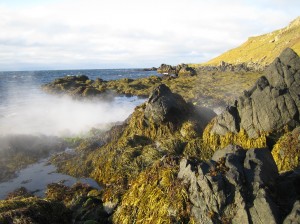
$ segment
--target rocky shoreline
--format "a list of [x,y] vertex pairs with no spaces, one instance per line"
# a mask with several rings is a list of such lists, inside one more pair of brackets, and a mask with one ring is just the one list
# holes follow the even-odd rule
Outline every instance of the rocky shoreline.
[[[106,223],[286,223],[300,223],[300,174],[299,170],[300,160],[300,58],[292,49],[286,49],[262,74],[242,66],[233,70],[230,65],[224,64],[217,69],[193,72],[189,66],[181,65],[180,69],[161,65],[158,71],[164,73],[168,72],[167,76],[159,77],[155,76],[138,80],[123,79],[114,81],[90,80],[86,76],[62,78],[44,86],[46,92],[57,94],[65,94],[80,98],[116,94],[135,95],[148,97],[147,102],[137,107],[131,116],[122,124],[114,126],[109,132],[99,134],[96,138],[80,141],[74,155],[70,156],[62,154],[52,160],[59,170],[74,176],[90,176],[105,187],[102,193],[84,186],[65,187],[61,185],[49,186],[46,202],[33,196],[24,191],[0,202],[0,223],[8,223],[17,219],[30,220],[26,222],[61,223]],[[206,104],[216,106],[222,103],[226,108],[219,116],[210,109],[201,107]],[[62,207],[58,211],[51,209],[53,205]],[[57,214],[60,220],[52,220]],[[238,80],[241,86],[234,86]],[[62,164],[59,158],[65,158]],[[210,99],[205,103],[200,101]],[[34,215],[37,211],[40,216]]]

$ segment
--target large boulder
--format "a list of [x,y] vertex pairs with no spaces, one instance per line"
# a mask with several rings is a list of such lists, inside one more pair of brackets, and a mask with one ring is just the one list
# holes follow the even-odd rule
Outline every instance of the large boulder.
[[245,91],[239,98],[220,115],[213,120],[207,128],[204,135],[204,139],[211,147],[215,149],[221,146],[221,148],[231,143],[238,144],[246,148],[272,146],[274,143],[273,138],[279,138],[273,135],[279,135],[283,131],[284,127],[295,128],[300,122],[300,58],[293,50],[288,48],[269,66],[265,73],[249,91]]
[[185,117],[188,111],[188,105],[183,98],[179,95],[171,92],[171,91],[166,85],[162,84],[154,89],[147,102],[145,110],[145,117],[153,121],[158,124],[162,122],[175,122],[179,119]]
[[[240,147],[231,145],[226,148],[215,153],[211,162],[197,162],[185,159],[181,160],[178,176],[188,187],[188,197],[192,204],[191,213],[195,223],[281,223],[290,212],[290,214],[287,220],[295,220],[300,206],[296,203],[292,212],[293,205],[299,194],[295,189],[298,184],[294,181],[290,181],[291,175],[280,177],[275,163],[269,150],[267,149],[250,149],[247,151]],[[288,193],[284,193],[283,187],[292,190]]]

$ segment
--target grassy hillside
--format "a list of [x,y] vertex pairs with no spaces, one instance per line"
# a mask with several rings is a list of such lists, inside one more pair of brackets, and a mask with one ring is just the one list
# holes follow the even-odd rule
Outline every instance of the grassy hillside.
[[219,65],[221,61],[233,64],[237,64],[246,62],[247,63],[251,62],[256,63],[263,65],[267,65],[271,63],[285,48],[289,47],[293,49],[296,53],[300,54],[300,16],[293,21],[286,27],[282,29],[273,32],[258,36],[254,37],[250,37],[245,43],[238,47],[228,51],[221,55],[203,64],[204,65]]

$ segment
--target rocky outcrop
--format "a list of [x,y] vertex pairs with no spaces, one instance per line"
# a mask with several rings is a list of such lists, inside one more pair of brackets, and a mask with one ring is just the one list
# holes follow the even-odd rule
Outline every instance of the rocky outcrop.
[[161,65],[157,70],[157,72],[166,75],[184,76],[192,76],[196,75],[196,72],[194,68],[187,66],[189,65],[184,64],[180,64],[176,66],[173,66],[165,64],[161,64]]
[[[89,79],[88,77],[84,75],[79,75],[81,76],[68,76],[61,78],[57,79],[53,82],[48,84],[43,85],[43,87],[42,87],[45,92],[57,94],[65,94],[76,97],[81,96],[87,97],[90,96],[94,96],[102,94],[105,91],[102,91],[99,87],[98,89],[95,85],[91,85],[95,82],[94,81]],[[96,80],[95,83],[99,83],[99,80]]]
[[176,74],[176,67],[174,66],[169,65],[165,64],[161,64],[159,68],[158,66],[157,72],[163,74],[167,74],[171,75],[172,74]]
[[[299,198],[299,191],[295,190],[297,183],[296,181],[288,181],[292,174],[280,177],[275,163],[269,150],[267,149],[251,149],[247,151],[237,146],[230,145],[226,148],[215,153],[211,162],[196,163],[185,159],[181,160],[178,177],[184,181],[189,187],[189,199],[192,204],[191,212],[195,223],[281,223],[290,212],[290,214],[286,219],[288,224],[290,220],[295,220],[299,207],[296,202],[292,211],[293,204],[298,196]],[[292,193],[282,191],[282,187],[288,187]],[[300,176],[299,174],[293,174],[297,180]]]
[[180,118],[180,119],[188,113],[189,107],[188,105],[180,95],[172,93],[170,89],[169,89],[166,85],[162,84],[160,85],[154,89],[148,100],[146,104],[145,112],[145,116],[147,119],[151,119],[156,123],[165,122],[169,121],[174,122]]
[[211,122],[205,132],[204,139],[211,147],[216,149],[218,142],[221,148],[230,143],[241,144],[244,148],[271,146],[274,144],[271,138],[278,138],[275,133],[281,132],[284,127],[295,128],[300,122],[300,68],[300,58],[294,51],[288,48],[269,66],[265,73],[256,83],[252,89],[245,91],[243,95],[238,98],[233,105],[229,106],[224,112]]
[[234,64],[228,63],[224,61],[220,61],[219,65],[212,66],[214,65],[202,65],[198,67],[197,67],[196,71],[200,74],[204,72],[232,72],[237,73],[256,72],[261,72],[265,70],[266,68],[267,67],[258,63],[250,62],[246,63]]

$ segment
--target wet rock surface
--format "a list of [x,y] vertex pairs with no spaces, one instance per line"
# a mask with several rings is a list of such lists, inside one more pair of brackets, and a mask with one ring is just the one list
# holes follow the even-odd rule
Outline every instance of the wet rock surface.
[[[205,162],[199,163],[183,159],[180,163],[180,170],[178,176],[180,178],[189,185],[189,198],[193,204],[191,212],[196,223],[282,223],[285,218],[287,222],[296,218],[299,207],[296,201],[299,196],[299,191],[294,191],[297,184],[294,180],[300,177],[299,174],[289,174],[285,176],[280,176],[269,149],[251,149],[247,151],[237,146],[230,145],[223,150],[215,152],[211,162]],[[281,191],[283,186],[290,188],[292,193]],[[293,181],[289,180],[294,177]]]

